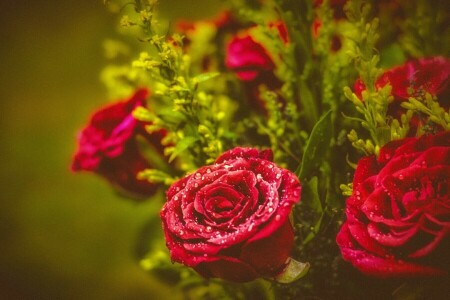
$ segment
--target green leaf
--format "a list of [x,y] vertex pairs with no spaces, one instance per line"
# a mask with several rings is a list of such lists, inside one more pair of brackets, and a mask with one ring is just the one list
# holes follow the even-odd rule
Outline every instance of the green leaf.
[[188,136],[190,137],[186,137],[179,141],[176,146],[169,159],[169,162],[172,162],[177,156],[183,152],[192,145],[198,140],[196,137]]
[[318,114],[316,105],[317,105],[313,95],[307,84],[304,80],[300,80],[299,85],[300,97],[302,101],[303,108],[306,113],[306,118],[308,118],[310,123],[308,124],[314,124],[318,118]]
[[308,271],[310,267],[310,263],[304,263],[297,261],[296,260],[292,258],[288,258],[288,262],[287,265],[284,270],[280,274],[275,277],[275,281],[287,284],[299,279],[307,274]]
[[302,202],[315,212],[315,222],[313,226],[303,241],[303,244],[306,244],[314,238],[318,232],[319,232],[323,217],[324,216],[322,203],[318,191],[318,179],[315,175],[309,182],[302,184]]
[[301,164],[295,172],[299,179],[302,181],[312,176],[315,171],[318,170],[329,148],[332,135],[331,109],[323,115],[315,125],[311,133],[306,145]]
[[220,73],[218,72],[208,72],[210,73],[206,73],[200,74],[194,77],[194,82],[200,83],[211,79],[216,77],[220,75]]

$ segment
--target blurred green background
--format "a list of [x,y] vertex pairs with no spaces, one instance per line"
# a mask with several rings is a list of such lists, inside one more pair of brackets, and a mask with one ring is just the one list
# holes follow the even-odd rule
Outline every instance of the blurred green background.
[[[115,34],[117,20],[103,5],[103,0],[27,1],[0,1],[0,27],[1,103],[0,112],[1,140],[0,155],[1,165],[0,252],[0,299],[155,299],[174,299],[175,292],[143,272],[133,257],[137,238],[142,227],[154,215],[155,204],[151,202],[137,204],[117,197],[103,180],[88,174],[73,174],[68,170],[75,145],[75,136],[78,129],[83,126],[92,111],[108,101],[106,90],[99,79],[100,70],[107,64],[103,55],[102,40]],[[169,19],[211,17],[218,6],[219,0],[160,0],[162,14]]]

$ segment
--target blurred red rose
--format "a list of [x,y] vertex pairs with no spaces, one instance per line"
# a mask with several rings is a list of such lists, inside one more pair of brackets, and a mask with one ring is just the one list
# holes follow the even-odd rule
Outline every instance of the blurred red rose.
[[297,177],[290,171],[280,168],[272,162],[272,154],[271,150],[261,151],[251,148],[235,148],[222,154],[216,161],[214,165],[202,167],[194,173],[183,178],[171,186],[167,193],[167,201],[161,211],[161,216],[167,244],[173,261],[181,263],[193,268],[205,278],[215,277],[237,282],[243,282],[262,277],[274,277],[283,271],[290,254],[294,239],[293,229],[288,218],[293,205],[299,201],[301,188]]
[[[450,67],[450,60],[443,57],[431,57],[408,61],[404,64],[393,68],[387,71],[378,78],[375,85],[378,90],[388,84],[392,86],[391,94],[394,98],[393,102],[389,104],[388,110],[388,114],[398,119],[405,113],[405,109],[401,107],[401,102],[407,101],[409,97],[421,97],[427,92],[436,97],[441,106],[448,110],[450,103],[449,99],[450,93],[449,83]],[[362,92],[367,88],[360,78],[354,83],[354,93],[362,100]],[[419,118],[413,117],[411,123],[412,129],[417,128],[420,122]],[[415,130],[411,131],[414,135]]]
[[[389,83],[392,87],[392,94],[397,102],[406,100],[410,97],[421,95],[426,92],[436,96],[442,94],[449,95],[450,60],[443,57],[431,57],[408,61],[404,64],[393,68],[385,72],[376,82],[376,87],[381,88]],[[360,98],[362,92],[367,88],[359,78],[354,87],[355,92]],[[442,99],[442,104],[450,105],[446,99]]]
[[450,132],[444,132],[435,136],[428,135],[417,138],[408,138],[391,142],[382,147],[378,159],[372,156],[362,158],[358,163],[353,182],[353,193],[346,203],[346,220],[336,238],[344,259],[350,262],[363,273],[380,277],[446,275],[450,269],[450,257],[448,252],[450,245],[450,200],[449,196],[450,184]]
[[122,195],[138,199],[150,196],[156,192],[157,186],[146,181],[138,180],[136,177],[139,172],[151,166],[139,151],[136,137],[140,134],[155,146],[158,150],[162,151],[161,140],[164,135],[163,131],[148,135],[144,129],[144,124],[136,120],[132,115],[133,110],[139,106],[144,106],[149,92],[145,89],[141,89],[128,99],[111,104],[100,109],[93,114],[87,126],[78,134],[78,149],[74,155],[71,167],[73,171],[86,171],[93,172],[107,179]]
[[[245,30],[234,36],[227,45],[225,63],[227,68],[235,72],[237,77],[243,82],[244,88],[250,105],[254,108],[258,108],[263,111],[266,110],[260,96],[259,86],[264,85],[270,90],[274,90],[278,89],[282,86],[282,82],[278,79],[274,72],[275,70],[275,65],[270,53],[264,46],[253,38],[250,30]],[[268,28],[276,28],[282,42],[285,44],[289,43],[289,39],[288,32],[284,24],[280,22],[272,22],[268,24]]]
[[241,36],[235,36],[230,42],[227,47],[226,66],[230,69],[236,72],[238,78],[243,81],[252,81],[259,77],[263,77],[272,76],[272,73],[275,67],[271,58],[266,49],[252,38],[250,34],[245,34]]

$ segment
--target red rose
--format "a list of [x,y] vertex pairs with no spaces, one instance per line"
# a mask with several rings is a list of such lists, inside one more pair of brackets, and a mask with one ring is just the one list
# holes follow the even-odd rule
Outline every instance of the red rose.
[[[393,116],[398,117],[405,111],[400,107],[400,103],[407,100],[411,97],[419,96],[425,93],[429,93],[435,96],[438,96],[438,100],[445,108],[449,107],[448,97],[450,93],[449,86],[450,64],[450,60],[443,57],[433,57],[429,58],[423,58],[416,60],[409,61],[402,65],[391,69],[385,72],[376,82],[377,89],[384,87],[388,82],[392,87],[391,93],[394,97],[394,102],[390,104],[389,110]],[[354,89],[355,94],[360,98],[362,93],[366,88],[362,81],[359,79],[355,82]]]
[[149,91],[144,89],[140,89],[130,98],[124,101],[117,102],[102,108],[93,114],[88,125],[80,133],[78,137],[78,149],[73,158],[72,167],[72,171],[81,171],[81,170],[93,172],[105,178],[123,194],[135,198],[141,198],[150,196],[156,191],[157,186],[146,181],[141,181],[136,178],[138,172],[150,167],[149,163],[139,152],[136,138],[138,134],[142,134],[150,143],[154,144],[157,149],[162,150],[160,142],[164,134],[160,132],[150,135],[145,132],[143,123],[138,122],[132,115],[133,110],[139,106],[144,106]]
[[[407,100],[408,98],[423,94],[425,92],[429,93],[433,95],[438,95],[444,93],[448,93],[450,69],[450,60],[443,57],[432,57],[430,58],[423,58],[416,60],[408,61],[404,64],[386,71],[376,82],[377,88],[381,88],[390,83],[392,87],[392,94],[397,101]],[[365,90],[365,85],[361,82],[357,82],[355,85],[355,92],[357,95],[361,95],[362,91]],[[446,101],[447,99],[442,100]]]
[[418,138],[408,138],[391,142],[382,147],[378,159],[372,156],[363,158],[358,163],[353,182],[353,193],[346,203],[346,220],[337,237],[337,242],[344,258],[364,273],[380,277],[407,276],[426,276],[447,274],[450,269],[450,257],[448,252],[450,245],[450,200],[449,196],[450,184],[450,132],[444,132],[435,136],[429,135]]
[[250,34],[245,34],[241,36],[235,36],[228,45],[226,59],[226,66],[230,69],[236,72],[238,78],[243,81],[251,81],[256,79],[257,77],[266,76],[272,73],[275,67],[273,62],[270,56],[264,47],[253,39]]
[[299,201],[301,188],[298,179],[292,172],[280,168],[271,162],[272,154],[271,150],[261,151],[251,148],[235,148],[221,155],[216,161],[214,165],[202,167],[193,174],[187,176],[172,185],[167,192],[167,201],[161,211],[161,216],[167,244],[173,261],[179,262],[193,268],[205,278],[216,277],[232,281],[243,282],[262,277],[274,277],[284,269],[292,247],[294,238],[293,230],[288,218],[293,205]]
[[[238,78],[243,82],[245,92],[250,105],[254,108],[258,108],[265,112],[266,110],[260,96],[259,86],[264,85],[271,90],[279,89],[283,83],[278,79],[274,73],[275,69],[275,65],[267,49],[252,37],[250,31],[245,31],[238,35],[234,36],[228,44],[226,53],[225,62],[226,67],[235,72]],[[269,28],[276,28],[283,43],[288,43],[289,39],[287,30],[284,24],[280,22],[273,22],[268,24]]]

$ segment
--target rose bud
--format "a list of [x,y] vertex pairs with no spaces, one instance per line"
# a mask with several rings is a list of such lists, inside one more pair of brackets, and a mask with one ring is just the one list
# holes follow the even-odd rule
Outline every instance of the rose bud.
[[449,196],[450,184],[450,132],[443,132],[437,135],[425,135],[419,138],[409,138],[393,141],[382,147],[378,159],[372,156],[362,158],[358,163],[353,182],[353,192],[346,202],[346,220],[337,236],[337,241],[344,259],[366,274],[381,277],[401,277],[443,275],[450,271],[450,257],[448,252],[450,245],[450,200]]
[[144,125],[133,117],[132,112],[137,106],[144,106],[149,92],[145,89],[141,89],[128,99],[111,104],[100,109],[93,114],[87,126],[78,134],[78,149],[73,158],[71,169],[75,171],[86,171],[93,172],[105,178],[121,195],[137,199],[148,197],[155,193],[157,189],[157,185],[136,178],[138,172],[151,167],[148,161],[143,157],[138,148],[137,136],[142,135],[146,140],[154,145],[158,150],[162,152],[161,140],[164,135],[162,131],[150,135],[145,132]]
[[214,277],[236,282],[245,282],[260,278],[273,278],[284,272],[294,241],[294,232],[289,220],[289,215],[294,204],[300,200],[301,185],[295,174],[274,164],[271,150],[262,151],[252,148],[238,148],[223,153],[213,165],[203,167],[173,184],[167,192],[167,201],[161,211],[161,215],[166,241],[172,260],[193,268],[204,277],[209,278]]

